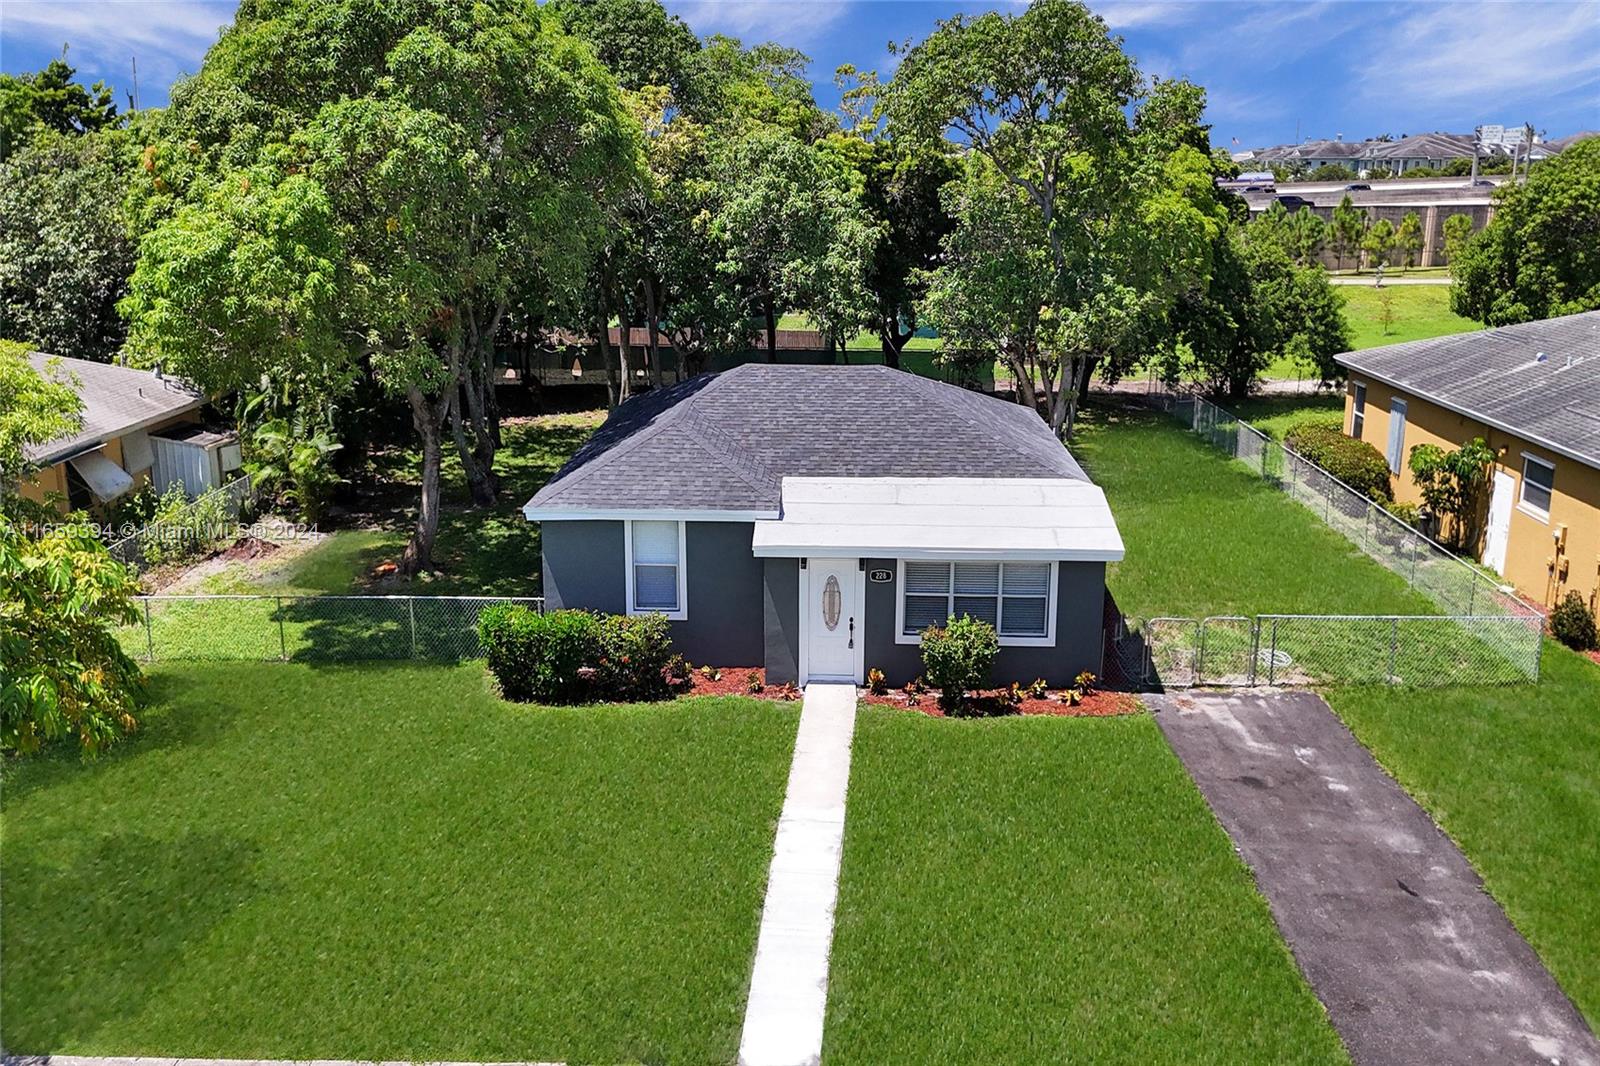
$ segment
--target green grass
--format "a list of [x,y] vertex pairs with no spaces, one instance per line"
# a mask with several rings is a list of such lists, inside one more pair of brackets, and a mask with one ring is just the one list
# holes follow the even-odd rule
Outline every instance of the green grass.
[[1600,772],[1600,668],[1552,642],[1547,642],[1539,685],[1497,689],[1479,687],[1397,692],[1384,687],[1331,690],[1328,700],[1366,746],[1462,848],[1495,897],[1593,1027],[1600,1029]]
[[1106,493],[1126,546],[1126,559],[1108,567],[1108,583],[1122,612],[1133,617],[1276,613],[1370,614],[1436,612],[1437,608],[1301,506],[1242,465],[1229,460],[1167,416],[1133,408],[1091,404],[1072,449]]
[[961,722],[866,706],[857,721],[823,1060],[833,1066],[861,1063],[1335,1063],[1347,1061],[1325,1015],[1297,969],[1245,867],[1148,715],[1114,719],[1020,719]]
[[[1344,297],[1346,318],[1352,329],[1352,351],[1406,341],[1483,329],[1482,323],[1454,314],[1449,308],[1449,286],[1393,286],[1382,289],[1362,286],[1341,286],[1337,291]],[[1392,302],[1394,320],[1385,334],[1381,320],[1381,294],[1388,294]]]
[[278,664],[160,668],[141,731],[94,765],[67,753],[5,767],[0,932],[6,966],[0,1006],[8,1052],[298,1058],[728,1062],[736,1051],[764,886],[796,722],[794,707],[740,699],[693,700],[664,705],[551,709],[506,704],[491,696],[481,666],[322,668]]

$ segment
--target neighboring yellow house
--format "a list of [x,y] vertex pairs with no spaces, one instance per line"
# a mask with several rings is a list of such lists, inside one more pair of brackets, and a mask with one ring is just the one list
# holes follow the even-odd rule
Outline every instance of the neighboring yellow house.
[[1484,438],[1496,456],[1477,555],[1528,599],[1549,608],[1570,591],[1578,591],[1592,611],[1600,612],[1600,343],[1599,311],[1542,321],[1347,353],[1336,357],[1347,373],[1344,432],[1373,444],[1388,457],[1398,502],[1422,502],[1407,466],[1411,447],[1426,442],[1454,449],[1474,438]]
[[[40,469],[19,486],[22,496],[41,501],[55,497],[61,510],[103,508],[154,478],[162,488],[167,480],[158,469],[157,450],[165,434],[173,438],[186,436],[188,427],[198,423],[205,397],[182,384],[153,372],[32,352],[28,357],[34,369],[48,375],[53,363],[60,377],[74,382],[83,402],[81,431],[25,450],[25,458]],[[196,485],[190,490],[196,492],[210,486]]]

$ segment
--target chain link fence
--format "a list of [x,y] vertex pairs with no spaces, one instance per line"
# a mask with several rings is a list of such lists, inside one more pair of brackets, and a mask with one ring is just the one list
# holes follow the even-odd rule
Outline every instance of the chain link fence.
[[315,661],[406,660],[458,661],[482,655],[476,634],[479,610],[494,603],[522,603],[542,612],[542,597],[170,595],[139,596],[140,621],[117,632],[125,651],[140,661]]
[[[1266,623],[1288,642],[1281,648],[1256,649],[1256,655],[1294,655],[1302,666],[1276,683],[1379,681],[1409,684],[1439,684],[1538,680],[1544,614],[1476,565],[1461,558],[1313,462],[1215,404],[1189,393],[1155,392],[1147,400],[1319,516],[1321,520],[1442,609],[1440,616],[1258,616],[1256,628]],[[1237,666],[1238,635],[1218,636],[1219,619],[1187,620],[1197,627],[1191,643],[1197,655],[1210,646],[1213,670],[1198,661],[1205,684],[1228,684],[1239,671],[1218,669],[1219,640],[1225,642],[1231,668]],[[1176,621],[1158,618],[1152,655]],[[1312,648],[1315,639],[1324,643],[1321,651]],[[1151,659],[1155,673],[1164,664]]]
[[107,545],[111,555],[138,573],[151,567],[195,558],[237,538],[240,518],[252,497],[252,483],[247,475],[225,485],[208,491],[198,496],[177,513],[150,523],[130,535]]
[[1127,623],[1112,643],[1121,676],[1136,687],[1155,688],[1282,686],[1314,686],[1340,684],[1386,684],[1419,687],[1465,684],[1514,684],[1537,680],[1540,644],[1526,640],[1526,624],[1519,618],[1504,616],[1352,616],[1275,614],[1194,618],[1161,617]]

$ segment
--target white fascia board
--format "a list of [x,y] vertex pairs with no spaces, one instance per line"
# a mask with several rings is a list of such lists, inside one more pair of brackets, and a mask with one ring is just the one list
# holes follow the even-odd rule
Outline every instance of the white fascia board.
[[535,507],[531,502],[522,509],[525,518],[530,521],[593,521],[663,520],[703,522],[729,522],[740,523],[779,518],[779,511],[745,511],[702,509],[630,509],[626,508],[586,509],[554,507]]
[[753,555],[758,558],[876,558],[945,561],[974,560],[1121,561],[1125,556],[1124,548],[1006,548],[984,549],[909,548],[884,545],[828,546],[770,544],[753,547]]

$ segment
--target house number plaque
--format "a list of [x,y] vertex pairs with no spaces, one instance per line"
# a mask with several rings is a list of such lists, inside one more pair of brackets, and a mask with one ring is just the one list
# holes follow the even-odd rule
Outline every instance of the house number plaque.
[[889,583],[892,579],[892,572],[888,569],[879,568],[868,570],[868,580],[875,583]]

